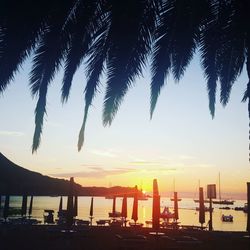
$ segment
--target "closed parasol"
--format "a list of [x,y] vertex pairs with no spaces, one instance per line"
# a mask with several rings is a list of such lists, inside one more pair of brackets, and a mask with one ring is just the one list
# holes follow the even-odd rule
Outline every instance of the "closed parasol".
[[31,196],[30,201],[29,212],[28,210],[29,217],[31,217],[33,206],[33,196]]
[[136,185],[135,189],[134,198],[133,204],[132,217],[131,217],[134,221],[135,223],[135,225],[138,219],[138,190]]
[[67,202],[67,213],[66,222],[68,227],[71,227],[73,224],[74,211],[73,210],[73,196],[74,182],[74,178],[72,177],[71,176],[69,186],[69,190]]
[[204,197],[203,189],[201,186],[199,189],[199,221],[201,224],[202,227],[203,225],[204,222],[205,224],[205,212]]
[[153,199],[152,216],[152,225],[153,229],[158,230],[160,225],[160,198],[159,194],[158,187],[157,179],[154,179],[153,182]]
[[22,200],[21,215],[23,217],[25,217],[27,212],[27,195],[23,195]]

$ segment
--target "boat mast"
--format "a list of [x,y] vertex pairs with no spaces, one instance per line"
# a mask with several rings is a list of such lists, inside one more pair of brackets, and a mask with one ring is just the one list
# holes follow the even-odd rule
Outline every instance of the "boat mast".
[[220,171],[219,174],[219,199],[221,203],[221,193],[220,180]]

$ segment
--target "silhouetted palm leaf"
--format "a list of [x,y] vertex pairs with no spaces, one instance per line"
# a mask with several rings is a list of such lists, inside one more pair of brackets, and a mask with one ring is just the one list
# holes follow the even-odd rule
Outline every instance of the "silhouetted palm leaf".
[[48,12],[48,2],[37,1],[36,4],[31,4],[34,3],[30,0],[21,1],[15,0],[9,1],[1,1],[0,8],[0,79],[0,92],[4,91],[8,84],[14,77],[20,66],[30,53],[35,44],[43,24],[43,20],[45,19]]
[[67,101],[73,77],[76,71],[80,65],[86,54],[92,41],[92,37],[95,29],[97,29],[99,16],[101,15],[100,11],[99,1],[95,0],[90,0],[88,1],[80,1],[75,8],[74,13],[72,13],[73,17],[67,24],[67,33],[71,33],[71,36],[66,56],[65,69],[63,81],[62,92],[62,102]]
[[110,125],[127,91],[136,77],[141,74],[143,66],[145,65],[148,54],[151,48],[151,34],[155,27],[155,9],[150,6],[156,6],[155,1],[135,1],[131,0],[122,3],[113,0],[111,15],[110,40],[110,46],[107,59],[107,86],[104,103],[103,116],[103,125]]
[[101,75],[104,70],[104,66],[109,46],[108,36],[109,32],[109,23],[104,20],[104,26],[97,32],[97,36],[93,45],[89,53],[90,55],[87,63],[88,67],[87,72],[87,83],[85,89],[85,105],[83,122],[79,133],[78,144],[78,151],[80,151],[83,145],[84,141],[84,136],[89,108],[91,106],[92,102],[97,90],[100,83],[100,79]]
[[[98,89],[101,75],[106,68],[107,81],[103,113],[103,125],[111,124],[125,95],[135,80],[142,72],[148,58],[152,58],[151,65],[152,78],[151,83],[151,101],[150,116],[152,117],[158,97],[163,86],[166,77],[171,72],[176,81],[180,80],[198,47],[200,50],[201,62],[207,82],[210,112],[214,117],[217,82],[219,78],[221,85],[221,102],[224,106],[229,99],[232,86],[241,72],[247,58],[247,70],[249,75],[250,26],[247,21],[250,10],[250,2],[246,0],[131,0],[124,1],[110,0],[37,0],[35,4],[33,0],[1,0],[0,5],[0,93],[4,91],[26,58],[34,53],[33,65],[30,78],[32,94],[39,96],[35,112],[35,121],[36,125],[32,152],[36,151],[40,143],[44,117],[46,110],[46,97],[49,84],[53,79],[62,62],[65,62],[62,92],[62,101],[66,101],[69,95],[73,77],[84,58],[88,58],[86,63],[87,73],[87,82],[85,90],[85,109],[83,123],[79,134],[78,151],[82,147],[89,108]],[[243,99],[250,99],[250,88],[249,83]],[[250,118],[250,103],[249,105],[249,120]]]
[[228,14],[222,13],[221,10],[225,7],[223,3],[220,3],[215,1],[210,4],[209,9],[208,15],[201,33],[200,44],[201,64],[203,68],[205,76],[207,80],[207,86],[209,101],[209,107],[212,117],[214,117],[215,112],[216,92],[218,76],[218,67],[217,62],[218,54],[221,49],[222,37],[221,39],[222,31],[221,27],[225,25],[226,20],[227,22]]
[[152,71],[151,92],[151,101],[150,116],[152,117],[160,91],[164,84],[164,80],[171,70],[175,79],[179,81],[185,70],[192,58],[199,41],[200,29],[202,22],[206,17],[208,11],[208,7],[206,1],[200,1],[198,6],[196,1],[185,1],[171,0],[169,1],[165,1],[162,9],[158,27],[155,36],[156,41],[153,50],[153,55],[151,71]]
[[221,84],[221,96],[220,98],[223,105],[227,104],[233,84],[237,78],[240,74],[242,70],[245,58],[245,34],[244,23],[245,23],[242,19],[246,14],[244,9],[236,8],[239,1],[232,1],[230,4],[226,3],[220,11],[221,13],[225,13],[229,12],[227,17],[224,19],[226,20],[221,30],[223,45],[222,43],[220,54],[219,52],[218,60],[219,76]]
[[35,130],[33,139],[32,152],[36,151],[40,144],[40,140],[42,131],[44,115],[46,112],[46,100],[47,90],[49,83],[53,80],[54,76],[58,69],[64,57],[65,52],[67,47],[68,39],[65,34],[62,34],[62,28],[68,15],[69,10],[71,6],[65,5],[56,11],[60,11],[60,15],[54,16],[48,19],[46,28],[43,34],[41,34],[37,48],[35,49],[32,70],[30,76],[30,82],[32,94],[34,95],[38,93],[39,97],[35,111]]

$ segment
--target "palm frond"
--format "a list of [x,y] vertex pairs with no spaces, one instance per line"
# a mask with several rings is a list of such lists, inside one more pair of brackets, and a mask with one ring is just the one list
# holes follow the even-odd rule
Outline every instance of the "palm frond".
[[[151,48],[151,33],[155,26],[154,14],[150,12],[153,10],[149,7],[150,1],[134,1],[132,0],[122,4],[123,5],[114,2],[112,6],[112,15],[110,33],[111,46],[108,53],[107,62],[107,87],[105,95],[103,113],[103,125],[111,124],[126,93],[136,76],[140,75],[145,64],[147,56]],[[144,16],[148,16],[151,20],[151,22],[143,22]],[[151,24],[150,27],[146,25]]]
[[155,35],[155,39],[156,39],[153,50],[153,55],[151,69],[152,74],[151,87],[151,100],[150,115],[151,119],[155,109],[156,103],[161,90],[164,85],[164,81],[171,69],[174,77],[178,82],[192,58],[199,40],[200,30],[200,26],[204,18],[206,18],[208,6],[205,0],[200,2],[198,7],[196,1],[182,1],[172,0],[164,2],[157,28]]
[[71,35],[69,46],[66,57],[65,65],[65,69],[63,81],[62,92],[62,102],[67,101],[69,94],[72,82],[73,77],[76,71],[80,65],[89,48],[91,44],[93,39],[94,29],[98,29],[99,20],[101,15],[101,9],[97,0],[93,1],[93,0],[85,1],[77,4],[78,8],[74,10],[74,14],[75,18],[70,21],[68,21],[66,29],[70,29]]
[[153,51],[151,69],[152,76],[151,85],[151,95],[150,116],[151,120],[155,109],[157,101],[164,83],[166,76],[168,75],[171,68],[171,51],[172,43],[171,36],[167,34],[171,28],[171,19],[173,19],[173,14],[172,12],[174,4],[174,1],[167,1],[163,6],[161,14],[156,31],[154,35],[156,40],[153,47]]
[[220,100],[223,105],[227,105],[230,95],[231,89],[238,76],[240,75],[244,64],[245,56],[245,36],[244,21],[241,19],[245,12],[245,10],[235,7],[238,6],[237,1],[233,1],[233,3],[229,3],[220,10],[224,13],[228,13],[228,17],[227,17],[224,25],[222,26],[223,38],[224,43],[223,44],[217,60],[219,69],[219,76],[221,84],[221,91]]
[[[37,1],[37,5],[31,4],[30,0],[24,1],[1,1],[0,8],[1,9],[0,14],[1,18],[0,19],[0,75],[0,92],[3,92],[18,71],[23,62],[27,57],[30,53],[36,42],[41,28],[43,25],[43,21],[46,17],[46,11],[48,6],[40,1]],[[12,8],[14,4],[15,8]]]
[[[242,102],[246,102],[248,98],[248,116],[249,122],[250,120],[250,31],[247,35],[246,43],[247,45],[247,55],[246,68],[248,76],[248,79],[247,88],[245,92],[243,97]],[[250,122],[249,123],[249,152],[250,150]],[[249,163],[250,161],[250,151],[249,153]]]
[[178,82],[184,74],[185,70],[189,64],[194,54],[199,41],[200,35],[200,31],[201,25],[203,21],[207,17],[208,7],[206,0],[201,0],[197,6],[197,1],[193,0],[189,1],[175,1],[173,9],[173,27],[168,35],[172,36],[172,46],[171,50],[172,68],[172,72],[174,77]]
[[46,100],[48,85],[44,85],[46,84],[40,86],[42,87],[39,90],[39,96],[35,111],[35,129],[33,137],[32,152],[32,153],[36,152],[40,145],[41,141],[41,137],[43,126],[44,115],[46,114]]
[[[46,110],[46,99],[47,89],[49,84],[53,79],[54,75],[58,69],[62,58],[61,50],[57,48],[59,47],[54,48],[53,45],[49,50],[47,47],[51,37],[43,37],[40,42],[40,43],[35,52],[33,63],[33,68],[31,72],[30,80],[31,90],[33,95],[39,94],[39,98],[37,104],[35,112],[36,117],[35,120],[35,126],[36,124],[33,140],[32,152],[35,152],[40,144],[40,139],[42,131],[43,122],[44,114]],[[52,34],[47,33],[48,36]],[[46,42],[46,38],[48,39]]]
[[221,38],[220,40],[221,32],[218,17],[219,8],[218,3],[214,3],[209,6],[209,12],[206,20],[205,20],[203,28],[201,32],[200,43],[201,66],[203,67],[205,77],[207,81],[207,88],[209,100],[209,108],[212,118],[214,117],[215,113],[216,93],[218,76],[217,61],[216,62],[217,56],[220,49]]
[[109,46],[108,36],[109,32],[109,26],[108,22],[104,22],[104,26],[96,34],[97,36],[89,52],[90,54],[87,64],[88,65],[87,70],[87,83],[85,89],[85,106],[83,122],[79,133],[78,142],[78,151],[80,151],[83,145],[84,141],[86,124],[89,110],[89,108],[91,105],[99,86],[100,82],[100,76],[104,70],[104,66],[106,59]]
[[65,5],[65,9],[60,9],[60,15],[56,17],[56,20],[53,20],[54,16],[49,20],[46,29],[40,37],[39,43],[35,50],[32,69],[30,75],[30,81],[31,91],[33,95],[39,94],[39,97],[35,114],[36,115],[35,124],[36,125],[33,140],[32,152],[35,152],[40,144],[40,139],[42,132],[43,120],[46,109],[46,95],[49,84],[53,80],[54,76],[58,70],[64,57],[65,52],[67,47],[68,39],[67,34],[62,33],[62,28],[64,24],[65,20],[67,16],[68,9]]

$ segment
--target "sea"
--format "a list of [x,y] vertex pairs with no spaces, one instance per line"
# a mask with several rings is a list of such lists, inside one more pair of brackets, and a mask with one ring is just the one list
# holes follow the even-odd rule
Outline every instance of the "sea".
[[[213,229],[223,231],[246,231],[247,219],[247,214],[242,211],[235,211],[234,207],[244,207],[245,200],[236,200],[233,206],[229,204],[230,210],[219,209],[226,206],[213,204],[214,209],[213,214]],[[199,220],[199,212],[195,210],[199,204],[194,202],[193,199],[188,198],[184,198],[178,202],[179,210],[179,219],[180,225],[200,225]],[[33,201],[32,218],[37,219],[43,223],[44,210],[49,209],[54,210],[55,220],[57,217],[57,212],[59,207],[60,197],[48,197],[34,196]],[[108,219],[108,213],[112,211],[113,200],[102,197],[94,197],[94,214],[93,225],[97,220],[104,219]],[[138,205],[138,222],[143,223],[146,227],[145,221],[152,220],[152,198],[148,198],[148,200],[139,200]],[[91,201],[91,197],[78,197],[78,219],[89,220],[89,214]],[[173,212],[173,202],[168,198],[161,197],[161,211],[163,211],[164,207],[169,207],[169,210]],[[22,197],[12,196],[10,199],[10,207],[21,208],[22,201]],[[128,218],[130,221],[131,217],[133,204],[133,198],[128,198],[127,202],[128,212]],[[224,215],[233,215],[233,222],[222,222],[221,217]],[[122,202],[122,198],[116,198],[116,211],[121,211]],[[63,209],[66,209],[67,201],[66,195],[63,199]],[[205,220],[206,220],[205,225],[209,222],[209,213],[206,211]],[[29,206],[30,197],[28,197],[28,208]],[[3,200],[2,202],[2,208],[3,206]]]

